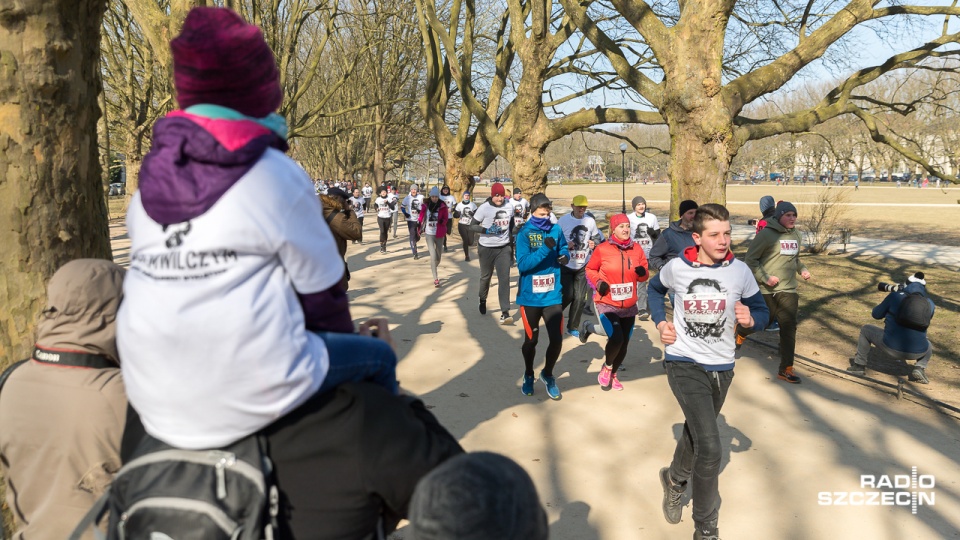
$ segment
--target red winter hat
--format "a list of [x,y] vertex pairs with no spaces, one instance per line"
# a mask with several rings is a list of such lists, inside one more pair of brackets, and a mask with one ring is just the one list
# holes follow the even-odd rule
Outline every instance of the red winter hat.
[[611,232],[620,224],[629,223],[629,219],[626,214],[619,213],[615,215],[610,218],[609,223]]
[[497,196],[495,195],[505,196],[505,189],[502,183],[494,183],[491,187],[491,196]]
[[283,98],[275,57],[257,26],[248,24],[235,12],[226,8],[197,7],[191,10],[186,18],[180,35],[170,42],[174,66],[174,83],[180,107],[184,109],[197,104],[215,104],[230,108],[248,116],[262,118],[278,110]]

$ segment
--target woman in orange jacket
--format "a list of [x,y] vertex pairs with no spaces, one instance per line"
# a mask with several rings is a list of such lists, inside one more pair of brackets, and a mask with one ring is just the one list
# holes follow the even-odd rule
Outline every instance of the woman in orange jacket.
[[626,355],[638,311],[637,298],[637,284],[648,279],[648,262],[641,246],[633,242],[629,220],[625,214],[618,214],[610,218],[611,235],[608,240],[597,246],[586,266],[587,280],[596,291],[593,298],[602,328],[596,328],[588,319],[581,322],[580,339],[584,344],[591,333],[608,336],[605,352],[605,362],[598,376],[598,381],[602,388],[610,387],[616,390],[622,390],[624,386],[618,381],[617,372]]

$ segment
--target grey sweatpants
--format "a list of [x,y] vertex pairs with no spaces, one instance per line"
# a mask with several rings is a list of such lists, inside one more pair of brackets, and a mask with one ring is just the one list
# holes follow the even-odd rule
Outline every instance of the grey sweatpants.
[[509,312],[510,301],[509,297],[511,282],[510,274],[511,262],[511,248],[508,244],[500,247],[488,247],[480,245],[478,249],[480,264],[480,278],[479,297],[481,301],[486,302],[491,279],[495,269],[498,281],[498,297],[501,311],[505,313]]
[[438,281],[438,266],[440,262],[442,250],[441,249],[444,237],[438,237],[434,235],[425,235],[424,238],[425,238],[431,261],[431,268],[434,281]]
[[928,345],[926,351],[919,353],[909,353],[895,350],[888,347],[883,343],[883,339],[884,329],[877,326],[868,324],[861,328],[856,355],[854,361],[857,365],[866,366],[871,344],[875,346],[893,359],[917,359],[916,366],[925,369],[932,355],[932,346],[928,339]]

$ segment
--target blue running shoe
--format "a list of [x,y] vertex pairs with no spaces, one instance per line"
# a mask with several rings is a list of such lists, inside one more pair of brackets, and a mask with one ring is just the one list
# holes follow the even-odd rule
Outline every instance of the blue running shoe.
[[567,332],[568,335],[578,338],[580,337],[580,333],[579,330],[575,329],[568,329]]
[[534,390],[535,378],[531,375],[524,375],[521,390],[523,394],[527,396],[531,396],[534,394]]
[[765,330],[767,332],[779,332],[780,330],[780,326],[778,322],[779,321],[773,321],[773,322],[769,324]]
[[560,391],[556,383],[555,377],[548,377],[544,375],[542,371],[541,372],[539,378],[541,382],[545,385],[547,393],[550,398],[554,400],[559,400],[562,396]]

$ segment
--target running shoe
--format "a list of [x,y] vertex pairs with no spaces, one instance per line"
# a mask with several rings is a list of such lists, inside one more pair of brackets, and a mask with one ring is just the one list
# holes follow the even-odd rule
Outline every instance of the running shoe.
[[720,540],[719,533],[716,520],[709,522],[695,522],[695,530],[693,538],[695,540]]
[[645,321],[649,320],[650,316],[650,315],[649,311],[644,309],[639,311],[638,316],[639,320],[644,321]]
[[765,331],[770,332],[779,332],[780,330],[780,326],[778,322],[779,321],[774,320],[769,324],[765,330]]
[[610,385],[611,381],[612,369],[604,363],[598,376],[598,382],[602,388],[606,388]]
[[544,375],[542,371],[541,372],[539,378],[541,382],[545,385],[547,393],[550,398],[554,400],[559,400],[562,396],[560,391],[556,383],[555,377],[549,377]]
[[385,254],[387,251],[385,247],[381,247],[380,252],[381,254]]
[[440,282],[437,278],[435,281],[434,279],[434,286],[437,288],[441,287],[440,286]]
[[500,317],[500,324],[503,325],[509,325],[513,323],[514,319],[510,316],[508,312],[503,312]]
[[479,305],[479,310],[480,314],[485,315],[487,311],[486,305],[486,301],[484,300],[480,300]]
[[778,373],[778,378],[792,384],[799,384],[802,380],[795,374],[793,366],[788,366],[783,370]]
[[846,370],[849,374],[860,376],[866,376],[866,366],[858,364],[851,358],[850,361],[850,366]]
[[528,375],[524,374],[522,380],[521,391],[523,395],[530,396],[534,395],[534,391],[535,379],[533,375]]
[[580,338],[580,332],[576,329],[567,329],[567,334],[574,337]]
[[419,259],[419,255],[418,253],[414,253],[414,257],[413,258],[414,260],[418,260]]
[[588,328],[588,320],[583,320],[580,325],[579,331],[578,332],[578,336],[581,343],[584,344],[586,343],[591,333]]
[[611,388],[614,390],[618,391],[622,391],[624,388],[622,384],[620,382],[618,378],[618,373],[617,375],[616,373],[612,375],[611,380]]
[[675,485],[670,477],[668,466],[660,469],[659,475],[663,490],[662,510],[667,523],[678,524],[681,520],[682,509],[681,498],[685,490],[683,485]]

